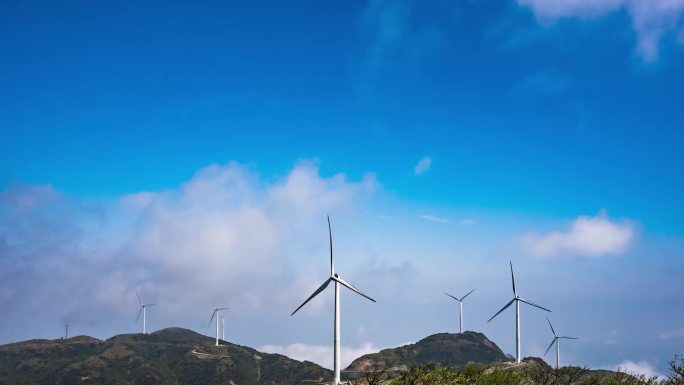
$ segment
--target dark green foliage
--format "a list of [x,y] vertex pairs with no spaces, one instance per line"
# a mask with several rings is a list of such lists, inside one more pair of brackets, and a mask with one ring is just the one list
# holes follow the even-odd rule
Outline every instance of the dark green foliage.
[[679,356],[675,356],[675,358],[669,363],[669,367],[670,371],[668,378],[664,381],[664,385],[684,385],[684,357]]
[[431,363],[412,367],[390,382],[393,385],[516,385],[523,384],[523,378],[521,374],[517,372],[508,370],[485,370],[484,368],[474,365],[469,365],[461,367],[437,366]]

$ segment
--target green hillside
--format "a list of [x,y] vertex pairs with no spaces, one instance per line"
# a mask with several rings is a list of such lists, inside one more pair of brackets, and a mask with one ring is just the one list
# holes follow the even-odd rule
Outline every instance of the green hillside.
[[429,362],[442,363],[451,366],[456,366],[471,363],[489,364],[489,363],[506,361],[510,360],[496,344],[488,339],[483,333],[467,332],[455,334],[449,333],[443,333],[435,334],[425,338],[414,344],[383,350],[377,353],[365,355],[353,361],[345,371],[352,372],[359,372],[371,367],[383,367],[395,370],[402,370],[412,365],[421,364]]
[[119,335],[103,341],[88,337],[76,337],[65,340],[33,340],[0,346],[0,385],[24,384],[28,385],[79,384],[120,385],[182,385],[231,384],[250,385],[315,383],[333,378],[330,371],[310,362],[301,362],[276,354],[261,353],[251,348],[228,343],[218,347],[214,346],[214,339],[180,328],[168,328],[148,335],[136,334]]

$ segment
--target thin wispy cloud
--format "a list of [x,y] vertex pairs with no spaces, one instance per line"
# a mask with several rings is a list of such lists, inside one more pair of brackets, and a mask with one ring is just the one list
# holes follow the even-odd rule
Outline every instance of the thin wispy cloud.
[[532,254],[541,257],[584,256],[593,257],[598,257],[623,254],[630,248],[637,233],[635,226],[631,221],[611,221],[603,211],[596,216],[592,217],[586,216],[581,216],[574,220],[569,230],[564,232],[555,231],[544,234],[533,232],[528,233],[522,237],[522,245]]
[[430,168],[432,163],[432,159],[431,158],[426,156],[426,157],[421,158],[418,162],[414,167],[414,174],[417,175],[421,175],[427,172]]
[[415,60],[434,52],[445,46],[446,39],[441,28],[432,23],[420,24],[415,23],[414,12],[418,4],[410,0],[371,0],[363,13],[361,19],[361,29],[367,43],[369,59],[371,68],[376,69],[384,64],[395,61]]
[[424,220],[441,223],[448,223],[449,221],[448,219],[432,215],[426,214],[422,214],[424,215],[420,215],[420,218]]
[[659,336],[660,339],[666,340],[678,338],[684,338],[684,328],[681,329],[673,330],[662,332]]
[[[664,36],[671,34],[681,34],[684,29],[679,22],[684,10],[684,0],[516,0],[520,5],[530,7],[543,24],[550,24],[560,19],[569,18],[590,19],[600,17],[615,12],[626,11],[631,18],[633,28],[637,34],[637,44],[636,51],[643,60],[649,62],[656,60],[659,54],[659,47]],[[681,43],[677,38],[675,42]]]

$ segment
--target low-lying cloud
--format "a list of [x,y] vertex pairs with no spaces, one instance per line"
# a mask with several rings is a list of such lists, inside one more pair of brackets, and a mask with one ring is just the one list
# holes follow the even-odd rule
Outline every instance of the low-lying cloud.
[[[333,369],[333,347],[330,345],[315,345],[299,343],[296,343],[285,346],[281,345],[265,345],[256,349],[268,353],[278,353],[300,361],[308,360],[328,369]],[[379,352],[382,349],[369,342],[366,342],[357,347],[345,346],[341,346],[340,350],[341,356],[341,364],[342,368],[346,368],[355,359],[367,354]]]
[[546,257],[581,256],[598,257],[623,254],[630,248],[637,234],[635,226],[631,221],[611,221],[603,211],[596,216],[581,216],[574,220],[569,230],[563,232],[555,231],[544,234],[533,232],[528,233],[522,237],[522,246],[535,256]]

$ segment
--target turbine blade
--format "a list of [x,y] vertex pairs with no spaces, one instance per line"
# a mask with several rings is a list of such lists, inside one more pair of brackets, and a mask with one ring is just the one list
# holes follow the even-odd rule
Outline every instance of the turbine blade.
[[146,307],[157,305],[154,303],[152,303],[150,304],[143,305]]
[[551,329],[554,336],[554,337],[558,337],[557,336],[553,327],[552,326],[552,325],[548,317],[546,317],[548,323]]
[[212,318],[211,316],[210,320],[208,324],[208,327],[212,325],[211,324],[213,320],[214,319],[217,312],[217,309],[215,308],[212,314]]
[[474,289],[473,289],[464,296],[462,297],[460,301],[462,301],[473,292],[476,290]]
[[332,280],[332,278],[329,278],[303,303],[291,314],[291,316],[293,315],[307,303],[326,288]]
[[580,338],[574,337],[561,336],[557,338],[566,339],[572,339],[576,340]]
[[519,300],[530,305],[546,311],[551,312],[551,310],[545,308],[539,305],[533,303],[522,298],[519,298]]
[[138,299],[141,306],[143,306],[143,303],[139,294],[136,289],[136,294]]
[[445,292],[444,294],[445,294],[450,297],[460,302],[462,300],[460,300],[454,296],[450,294]]
[[514,296],[518,297],[517,296],[517,292],[515,284],[513,269],[512,265],[512,261],[509,261],[510,265],[512,281],[512,286],[514,294]]
[[334,277],[333,279],[341,284],[346,287],[360,295],[372,301],[372,302],[376,302],[376,301],[367,295],[363,293],[352,285],[340,277],[338,276],[339,277]]
[[229,307],[224,307],[222,308],[216,308],[216,310],[229,310]]
[[331,227],[329,215],[328,214],[327,218],[329,230],[329,234],[330,252],[330,268],[331,270],[330,275],[333,276],[334,274],[334,270],[333,251],[333,245],[332,240]]
[[143,310],[143,307],[141,306],[137,315],[136,319],[134,323],[137,323]]
[[506,309],[512,304],[513,304],[516,299],[514,298],[508,303],[500,310],[486,322],[489,322],[495,318],[495,317]]
[[546,355],[556,341],[557,340],[557,336],[556,338],[554,338],[544,354],[545,355]]

